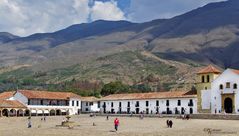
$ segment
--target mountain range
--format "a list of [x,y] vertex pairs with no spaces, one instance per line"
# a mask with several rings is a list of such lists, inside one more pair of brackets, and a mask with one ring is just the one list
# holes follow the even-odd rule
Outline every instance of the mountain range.
[[[27,78],[32,77],[37,81],[43,81],[47,83],[56,83],[74,79],[109,82],[116,80],[121,80],[126,83],[131,84],[141,82],[142,78],[152,74],[159,79],[162,84],[166,84],[178,87],[186,83],[193,83],[195,79],[195,73],[202,65],[213,64],[221,68],[239,68],[239,0],[229,0],[224,2],[212,3],[186,13],[169,19],[160,19],[142,23],[134,23],[126,21],[110,21],[100,20],[90,23],[76,24],[55,32],[49,33],[39,33],[24,37],[16,36],[6,32],[0,33],[0,79],[4,79],[13,77],[20,78]],[[35,77],[36,73],[45,73],[40,76]]]

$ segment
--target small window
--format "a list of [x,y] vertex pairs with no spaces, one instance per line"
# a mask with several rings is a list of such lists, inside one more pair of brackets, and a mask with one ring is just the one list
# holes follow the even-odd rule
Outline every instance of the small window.
[[207,90],[207,87],[205,87],[205,90]]
[[106,108],[106,103],[104,101],[103,106],[103,108]]
[[169,106],[169,100],[166,100],[166,106]]
[[139,101],[136,101],[136,107],[139,107]]
[[193,100],[191,99],[190,98],[188,106],[193,106]]
[[207,75],[207,82],[210,82],[210,77],[211,76]]
[[223,85],[221,84],[219,87],[219,89],[223,89]]
[[122,105],[120,101],[119,103],[119,107],[123,106]]
[[112,103],[114,102],[111,102],[111,106],[112,108],[114,104]]
[[206,82],[205,81],[204,76],[202,76],[202,83]]
[[230,88],[230,82],[227,82],[226,84],[226,88]]
[[100,108],[100,101],[97,102],[97,107]]
[[233,89],[237,89],[237,85],[236,82],[233,86]]
[[86,102],[86,106],[88,106],[88,102]]
[[76,105],[79,106],[79,101],[76,101]]
[[130,102],[128,102],[127,107],[130,107]]
[[159,101],[157,99],[156,104],[156,106],[159,106]]
[[146,106],[149,106],[149,101],[146,101]]
[[90,106],[94,105],[93,104],[93,102],[90,102]]
[[74,106],[74,101],[72,101],[72,106]]
[[178,106],[181,106],[181,100],[178,100]]

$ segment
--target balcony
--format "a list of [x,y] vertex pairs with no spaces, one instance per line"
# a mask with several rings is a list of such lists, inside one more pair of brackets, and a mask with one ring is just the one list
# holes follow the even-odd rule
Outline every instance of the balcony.
[[194,105],[191,101],[190,103],[189,101],[188,106],[194,106]]

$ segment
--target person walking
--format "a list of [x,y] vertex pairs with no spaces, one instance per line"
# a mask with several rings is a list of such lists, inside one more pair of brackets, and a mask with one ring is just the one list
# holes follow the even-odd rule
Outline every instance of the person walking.
[[32,126],[31,121],[31,117],[28,117],[28,128],[31,128]]
[[170,127],[169,124],[169,120],[168,121],[167,119],[166,124],[168,128]]
[[172,128],[173,124],[172,120],[170,120],[169,123],[169,127]]
[[119,119],[117,117],[114,121],[115,131],[118,131],[119,121]]

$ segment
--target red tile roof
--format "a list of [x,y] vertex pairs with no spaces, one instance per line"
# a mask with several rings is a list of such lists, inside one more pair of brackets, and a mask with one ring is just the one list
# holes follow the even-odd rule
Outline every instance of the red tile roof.
[[98,98],[94,97],[82,97],[82,99],[80,100],[87,102],[94,102],[100,100]]
[[0,100],[0,108],[25,108],[27,107],[23,105],[23,104],[16,100]]
[[0,99],[8,99],[12,97],[13,97],[13,96],[15,93],[15,91],[10,91],[12,92],[6,92],[0,93]]
[[233,69],[231,69],[234,73],[239,74],[239,70]]
[[101,99],[100,99],[101,101],[116,100],[132,100],[149,99],[163,99],[168,98],[166,99],[175,98],[193,98],[198,97],[194,94],[188,94],[187,95],[188,91],[169,91],[167,92],[160,92],[144,93],[139,93],[123,94],[115,94],[104,97]]
[[78,95],[71,92],[57,92],[41,91],[25,90],[18,90],[18,92],[19,92],[28,98],[33,99],[47,99],[62,100],[67,100],[71,98],[80,98],[82,97]]
[[222,72],[220,70],[211,65],[208,66],[202,69],[198,72],[197,73],[197,74],[201,74],[212,73],[219,74]]

